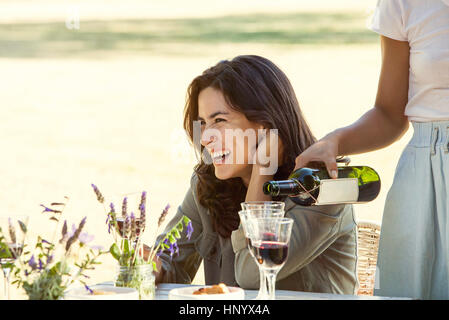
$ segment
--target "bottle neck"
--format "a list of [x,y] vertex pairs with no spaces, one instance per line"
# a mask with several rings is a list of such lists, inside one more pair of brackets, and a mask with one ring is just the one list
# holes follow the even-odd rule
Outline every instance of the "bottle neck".
[[270,181],[265,183],[263,187],[263,192],[268,195],[275,196],[291,195],[295,195],[300,194],[302,190],[300,186],[295,179],[289,179],[291,180]]

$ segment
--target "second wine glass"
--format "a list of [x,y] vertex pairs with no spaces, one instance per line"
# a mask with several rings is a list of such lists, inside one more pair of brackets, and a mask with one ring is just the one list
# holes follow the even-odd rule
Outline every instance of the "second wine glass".
[[266,300],[275,300],[275,285],[278,272],[286,262],[288,255],[288,246],[290,239],[293,222],[292,218],[282,218],[270,217],[268,218],[249,218],[246,222],[246,227],[253,249],[254,258],[264,278],[264,282],[267,286]]
[[[239,215],[243,230],[245,235],[248,248],[251,255],[255,258],[254,251],[254,247],[253,247],[246,227],[246,223],[249,218],[257,218],[276,217],[280,218],[284,216],[284,212],[283,209],[252,209],[250,210],[243,210],[239,211]],[[263,300],[267,298],[267,287],[266,278],[264,277],[262,269],[259,269],[260,276],[259,291],[256,300]]]

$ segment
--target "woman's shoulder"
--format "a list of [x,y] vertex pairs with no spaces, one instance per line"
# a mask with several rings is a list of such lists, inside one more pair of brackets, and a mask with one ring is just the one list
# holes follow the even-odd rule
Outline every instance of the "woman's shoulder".
[[191,187],[196,187],[198,183],[199,179],[198,175],[196,171],[193,171],[191,175],[190,182]]
[[198,200],[197,187],[198,187],[199,179],[197,172],[193,171],[193,172],[190,179],[190,191],[192,194],[195,200]]
[[207,209],[201,205],[198,197],[197,186],[198,188],[199,178],[197,172],[193,171],[193,172],[190,179],[190,189],[189,187],[190,200],[195,206],[198,214],[201,215],[209,215],[209,213]]

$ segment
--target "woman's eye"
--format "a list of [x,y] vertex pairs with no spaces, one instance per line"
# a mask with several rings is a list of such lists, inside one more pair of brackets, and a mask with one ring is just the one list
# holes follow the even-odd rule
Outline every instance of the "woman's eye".
[[221,118],[216,118],[215,121],[215,123],[227,121],[225,119]]

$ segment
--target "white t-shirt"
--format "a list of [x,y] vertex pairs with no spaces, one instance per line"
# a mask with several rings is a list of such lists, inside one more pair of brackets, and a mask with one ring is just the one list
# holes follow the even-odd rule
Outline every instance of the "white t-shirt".
[[423,122],[449,120],[449,0],[379,0],[372,20],[369,26],[370,29],[380,34],[395,40],[408,41],[410,48],[410,68],[408,102],[404,113],[410,121]]

